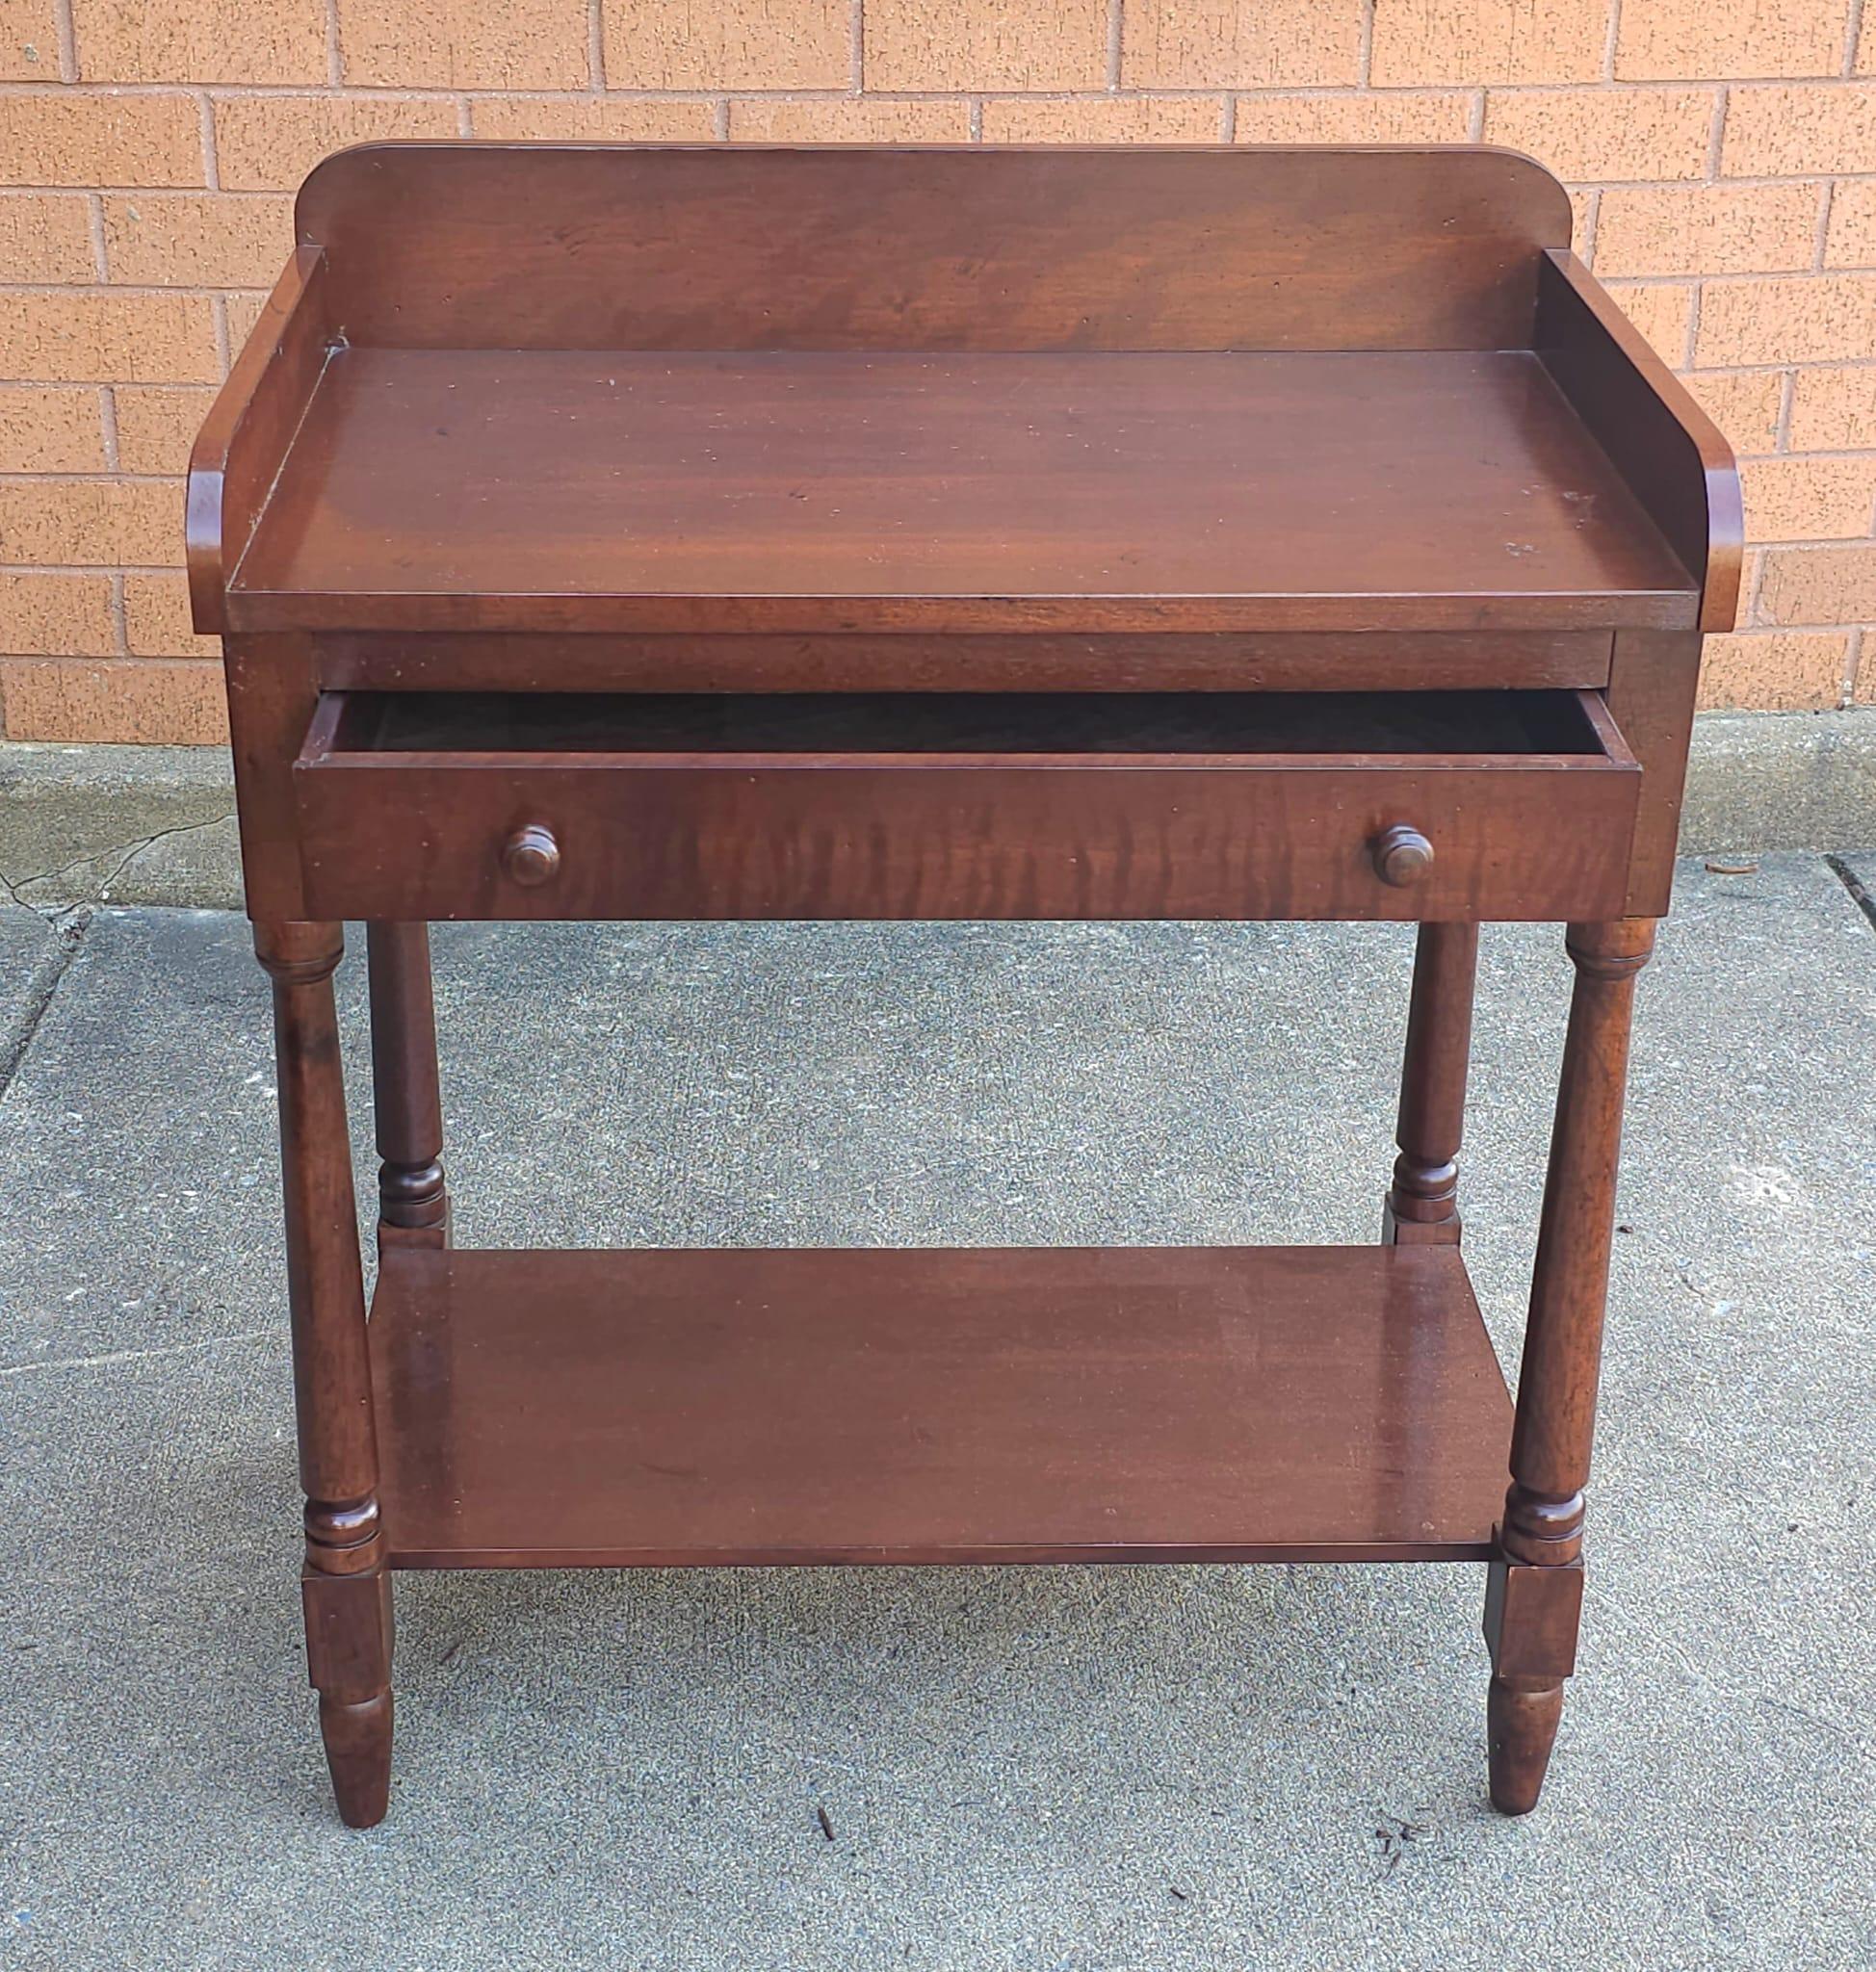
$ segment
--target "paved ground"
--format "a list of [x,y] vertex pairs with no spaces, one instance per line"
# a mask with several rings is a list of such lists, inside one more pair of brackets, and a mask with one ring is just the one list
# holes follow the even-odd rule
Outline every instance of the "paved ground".
[[[1600,1450],[1587,1643],[1545,1806],[1516,1825],[1484,1809],[1478,1569],[882,1571],[405,1578],[400,1585],[400,1780],[383,1829],[352,1835],[331,1818],[298,1652],[293,1488],[265,999],[238,921],[219,914],[103,909],[64,928],[0,912],[0,1059],[17,1062],[0,1103],[0,1967],[815,1968],[1866,1967],[1876,1962],[1876,1605],[1868,1592],[1876,1449],[1876,932],[1832,867],[1796,854],[1729,877],[1692,867],[1644,998]],[[1371,1237],[1384,1173],[1408,945],[1392,931],[1171,927],[463,929],[438,936],[459,1233],[466,1242],[1203,1240]],[[1488,933],[1469,1179],[1469,1251],[1497,1339],[1513,1362],[1567,973],[1553,928]]]

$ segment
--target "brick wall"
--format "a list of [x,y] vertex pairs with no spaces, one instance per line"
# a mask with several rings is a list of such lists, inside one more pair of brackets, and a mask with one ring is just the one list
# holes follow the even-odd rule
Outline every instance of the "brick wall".
[[183,470],[193,431],[287,250],[290,190],[317,158],[341,144],[388,136],[826,141],[1494,141],[1534,152],[1576,188],[1579,247],[1721,423],[1746,462],[1748,628],[1710,646],[1707,702],[1766,709],[1876,701],[1876,0],[0,0],[0,705],[12,739],[209,741],[222,733],[213,642],[191,636],[179,565]]

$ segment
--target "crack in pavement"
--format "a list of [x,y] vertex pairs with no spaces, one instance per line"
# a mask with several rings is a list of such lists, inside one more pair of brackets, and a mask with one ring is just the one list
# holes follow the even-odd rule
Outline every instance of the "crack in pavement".
[[29,886],[56,883],[62,878],[118,852],[112,848],[83,855],[48,870],[20,875],[0,870],[0,883],[14,903],[33,912],[57,930],[62,921],[75,911],[108,899],[110,890],[132,863],[159,841],[219,826],[233,819],[235,811],[231,810],[197,821],[169,826],[129,843],[100,882],[89,887],[94,894],[43,905],[21,894]]
[[90,905],[73,905],[54,920],[23,903],[21,907],[47,923],[53,934],[51,948],[36,963],[27,980],[23,1004],[17,1016],[0,1023],[0,1102],[4,1100],[33,1042],[45,1012],[79,947],[92,914]]

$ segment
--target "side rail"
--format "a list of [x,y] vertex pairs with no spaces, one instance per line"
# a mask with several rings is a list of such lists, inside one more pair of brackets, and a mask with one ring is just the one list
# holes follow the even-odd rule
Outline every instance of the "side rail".
[[1727,440],[1574,254],[1550,248],[1541,265],[1534,344],[1545,364],[1687,568],[1704,584],[1699,627],[1704,633],[1731,630],[1735,616],[1743,546],[1742,507],[1736,464]]
[[186,508],[186,559],[195,628],[200,634],[221,634],[226,629],[225,593],[253,532],[258,516],[332,348],[324,306],[326,263],[319,247],[300,247],[287,265],[198,434],[189,467]]

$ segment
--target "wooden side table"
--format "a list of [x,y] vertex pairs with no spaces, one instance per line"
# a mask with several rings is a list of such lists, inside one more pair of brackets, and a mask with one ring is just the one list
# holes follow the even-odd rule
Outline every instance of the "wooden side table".
[[[445,1567],[1443,1559],[1487,1563],[1492,1798],[1508,1813],[1535,1804],[1572,1667],[1630,1001],[1667,895],[1702,632],[1731,623],[1741,550],[1737,480],[1726,444],[1570,253],[1565,194],[1532,162],[1495,149],[798,150],[375,145],[328,160],[300,194],[297,250],[203,430],[189,478],[189,557],[197,628],[223,635],[250,915],[275,998],[310,1666],[341,1813],[361,1827],[385,1813],[391,1766],[391,1570]],[[426,928],[434,919],[1384,919],[1420,924],[1393,1183],[1373,1248],[499,1253],[451,1245]],[[1576,978],[1515,1415],[1466,1277],[1455,1196],[1478,922],[1565,920]],[[367,1322],[330,979],[348,917],[367,921],[380,1202],[378,1282]]]

